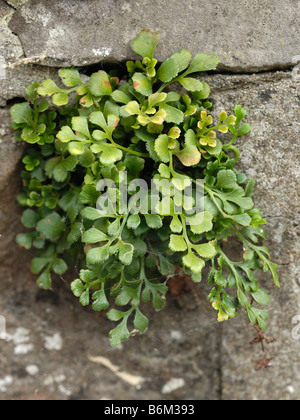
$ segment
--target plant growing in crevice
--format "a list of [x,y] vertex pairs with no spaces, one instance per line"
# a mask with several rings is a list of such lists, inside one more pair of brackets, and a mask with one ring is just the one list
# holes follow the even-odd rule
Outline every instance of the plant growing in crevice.
[[[52,282],[52,273],[62,276],[73,265],[80,265],[80,275],[70,286],[84,307],[91,304],[95,311],[107,311],[107,317],[118,324],[110,333],[111,345],[117,345],[129,338],[131,327],[143,333],[148,329],[149,320],[143,313],[143,303],[151,302],[156,310],[163,309],[168,289],[167,281],[179,267],[197,283],[202,281],[205,266],[209,270],[206,279],[211,286],[209,298],[221,322],[235,317],[241,308],[245,308],[250,322],[265,331],[269,314],[262,306],[270,304],[267,292],[259,286],[257,271],[270,272],[278,287],[277,265],[271,261],[268,249],[259,243],[266,237],[262,227],[265,223],[253,202],[255,182],[235,168],[240,154],[233,141],[251,131],[250,125],[242,122],[248,113],[238,104],[230,116],[224,111],[214,120],[211,111],[209,84],[194,77],[198,73],[214,70],[220,62],[216,56],[200,53],[194,56],[186,49],[174,54],[160,65],[154,57],[160,36],[144,29],[132,43],[133,49],[143,60],[127,62],[127,78],[100,70],[84,81],[76,68],[59,70],[63,88],[50,79],[27,87],[28,102],[14,105],[11,112],[16,138],[31,144],[24,157],[23,191],[18,198],[19,204],[26,208],[22,217],[23,224],[30,231],[18,235],[17,240],[22,247],[37,250],[31,266],[41,288],[50,289]],[[233,262],[222,245],[233,236],[240,240],[243,259]],[[202,193],[195,215],[190,212],[197,202],[196,190]],[[138,194],[137,179],[142,180],[147,188]],[[186,91],[181,94],[171,88],[177,82]],[[185,189],[192,191],[189,197],[184,196]],[[153,185],[159,186],[153,195]],[[49,97],[55,106],[50,108]]]

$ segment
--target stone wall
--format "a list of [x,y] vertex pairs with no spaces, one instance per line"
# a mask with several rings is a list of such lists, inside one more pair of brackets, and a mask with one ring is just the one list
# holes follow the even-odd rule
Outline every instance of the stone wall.
[[[0,399],[178,399],[298,399],[300,394],[300,341],[292,339],[293,318],[300,314],[300,191],[299,187],[300,175],[300,78],[295,67],[300,60],[300,41],[299,28],[300,9],[298,0],[262,0],[220,1],[189,0],[183,1],[101,0],[0,0],[0,54],[9,66],[4,76],[0,70],[0,313],[6,317],[9,340],[1,343]],[[270,368],[255,372],[255,361],[261,358],[260,348],[251,346],[253,331],[242,318],[220,325],[215,322],[215,315],[209,308],[201,285],[199,302],[192,293],[169,301],[165,311],[158,314],[148,313],[153,322],[147,335],[134,338],[117,350],[110,350],[107,341],[108,324],[104,319],[81,308],[68,291],[39,292],[28,269],[28,255],[19,251],[14,242],[14,237],[19,228],[20,213],[15,204],[15,196],[20,186],[19,175],[22,146],[14,144],[9,117],[9,101],[22,97],[26,86],[34,81],[56,76],[57,68],[72,65],[81,67],[135,58],[130,49],[130,42],[143,27],[159,31],[163,37],[157,56],[161,61],[173,52],[185,47],[195,52],[201,50],[219,55],[221,63],[215,75],[209,77],[215,109],[232,110],[237,102],[248,110],[248,120],[254,129],[241,143],[241,168],[258,182],[256,202],[268,222],[268,241],[274,259],[280,263],[281,290],[275,290],[267,276],[264,285],[271,291],[272,301],[269,335],[277,339],[268,347],[268,353],[275,357]],[[132,388],[104,367],[91,361],[89,356],[106,356],[125,371],[142,376],[145,380],[139,389]],[[173,378],[182,385],[175,392],[163,393],[161,388]]]

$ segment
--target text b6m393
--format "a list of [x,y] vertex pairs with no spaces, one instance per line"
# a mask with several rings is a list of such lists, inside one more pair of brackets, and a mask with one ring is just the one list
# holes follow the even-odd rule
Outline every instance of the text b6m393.
[[195,413],[195,406],[193,405],[149,405],[148,412],[149,415],[194,415]]

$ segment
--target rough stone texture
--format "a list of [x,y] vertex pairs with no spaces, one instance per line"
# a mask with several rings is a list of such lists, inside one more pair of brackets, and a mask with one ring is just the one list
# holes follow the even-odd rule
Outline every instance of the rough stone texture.
[[256,76],[246,76],[225,78],[217,76],[211,81],[216,88],[214,95],[216,109],[225,107],[231,108],[238,102],[248,110],[248,121],[254,126],[251,135],[240,141],[242,170],[257,180],[256,201],[268,223],[268,236],[267,243],[270,247],[273,259],[281,264],[279,270],[282,288],[275,291],[267,276],[265,286],[271,291],[272,301],[270,327],[267,335],[275,337],[276,341],[267,351],[270,356],[275,356],[270,369],[254,373],[255,361],[261,358],[259,345],[255,351],[249,344],[253,337],[251,331],[241,319],[223,325],[222,370],[222,395],[224,399],[299,399],[300,391],[300,363],[299,359],[300,341],[293,340],[292,331],[297,326],[292,323],[293,318],[300,314],[300,202],[300,150],[299,143],[300,121],[300,99],[299,95],[300,81],[293,81],[291,73],[279,73]]
[[[203,299],[199,303],[191,293],[181,297],[180,301],[169,299],[164,315],[147,310],[152,322],[148,334],[141,337],[133,337],[131,341],[115,349],[109,347],[108,334],[112,324],[102,317],[82,308],[71,295],[63,283],[53,292],[40,292],[32,281],[27,264],[22,268],[22,281],[16,282],[18,275],[17,269],[7,271],[0,284],[0,303],[1,313],[7,320],[8,341],[0,341],[0,400],[128,400],[197,399],[216,400],[220,399],[219,365],[220,326],[216,324],[207,304]],[[136,388],[119,379],[116,375],[101,365],[94,363],[89,359],[102,356],[124,372],[142,377],[146,380],[140,387]],[[184,386],[167,394],[162,393],[163,386],[173,378],[184,380]],[[37,372],[33,377],[28,372]]]
[[195,53],[201,50],[219,55],[222,64],[220,68],[225,68],[235,71],[249,71],[292,66],[294,57],[300,54],[299,48],[300,40],[298,26],[300,15],[299,2],[295,0],[278,0],[274,2],[267,0],[240,1],[238,5],[234,0],[223,2],[217,0],[207,1],[199,0],[173,1],[169,3],[159,0],[148,1],[144,0],[113,0],[109,1],[89,0],[69,1],[30,0],[16,12],[9,25],[13,32],[20,37],[26,57],[45,55],[49,57],[47,65],[81,65],[97,63],[102,60],[123,60],[133,56],[129,44],[143,27],[158,31],[162,34],[162,43],[158,50],[158,58],[162,60],[180,48],[189,48]]
[[238,103],[247,109],[248,113],[247,119],[252,125],[252,133],[241,140],[238,146],[242,146],[241,163],[247,175],[256,179],[258,186],[256,197],[258,207],[263,208],[264,216],[273,218],[284,217],[292,220],[299,217],[300,201],[300,195],[298,187],[300,179],[300,157],[299,140],[300,118],[300,100],[299,91],[300,77],[294,81],[290,72],[278,72],[259,75],[246,76],[231,76],[227,78],[223,76],[217,75],[210,79],[212,87],[215,113],[223,107],[233,110],[234,106]]
[[16,98],[23,98],[25,95],[25,90],[27,86],[37,81],[41,82],[48,78],[52,78],[58,82],[60,81],[56,69],[52,68],[44,67],[37,65],[21,65],[16,68],[8,68],[6,71],[6,78],[2,80],[0,78],[0,105],[6,106],[6,101]]
[[19,38],[8,28],[8,24],[15,10],[7,4],[4,0],[0,0],[0,31],[1,35],[0,40],[0,50],[1,56],[3,56],[8,60],[15,60],[23,55],[23,50]]
[[[4,0],[0,0],[0,106],[5,106],[7,100],[10,100],[17,97],[24,97],[26,86],[36,81],[42,81],[49,77],[57,79],[57,73],[55,69],[51,68],[42,67],[38,65],[19,65],[14,68],[9,68],[16,63],[25,58],[22,45],[20,39],[9,29],[8,24],[15,11],[12,7],[9,6]],[[7,68],[3,68],[3,66],[7,66]]]
[[20,217],[17,210],[16,199],[16,195],[20,188],[19,167],[19,162],[23,153],[24,149],[23,145],[14,143],[14,134],[10,126],[11,121],[10,116],[9,109],[0,109],[0,239],[1,243],[0,248],[0,264],[8,263],[16,258],[14,254],[14,249],[11,245],[14,241],[15,234],[20,227]]
[[8,3],[9,2],[5,2],[5,0],[1,0],[0,3],[0,18],[2,18],[11,12],[11,8]]

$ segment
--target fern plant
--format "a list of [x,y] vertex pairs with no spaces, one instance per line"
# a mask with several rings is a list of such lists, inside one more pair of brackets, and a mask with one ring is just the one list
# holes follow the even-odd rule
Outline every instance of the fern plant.
[[[17,235],[17,242],[26,249],[34,248],[36,253],[31,264],[32,272],[38,276],[38,285],[45,290],[51,287],[53,274],[63,276],[71,266],[80,265],[80,277],[72,282],[71,287],[83,306],[91,305],[95,311],[107,311],[108,319],[119,324],[110,332],[111,345],[115,346],[128,339],[132,328],[144,334],[150,322],[142,312],[142,303],[151,301],[156,311],[164,308],[169,280],[179,267],[198,284],[204,278],[211,286],[209,298],[220,322],[236,317],[241,308],[245,308],[250,322],[265,330],[270,313],[261,307],[269,304],[269,295],[259,285],[257,271],[270,272],[278,287],[277,266],[270,259],[269,250],[260,243],[265,237],[264,220],[252,201],[256,181],[235,169],[240,155],[233,141],[251,131],[250,125],[242,122],[248,113],[238,104],[230,116],[223,110],[215,121],[211,115],[210,86],[194,75],[216,69],[219,62],[217,56],[200,53],[195,56],[185,49],[174,54],[160,65],[153,56],[160,39],[159,34],[144,29],[132,43],[132,48],[143,59],[127,62],[127,74],[121,77],[115,72],[98,71],[84,80],[76,68],[59,70],[62,86],[49,79],[30,86],[26,90],[28,101],[12,106],[11,114],[17,140],[27,142],[29,146],[24,157],[23,192],[18,197],[19,204],[26,208],[21,219],[28,232]],[[234,236],[239,240],[243,255],[237,262],[228,256],[223,245]]]

